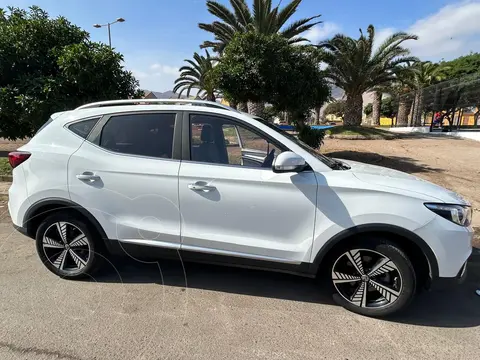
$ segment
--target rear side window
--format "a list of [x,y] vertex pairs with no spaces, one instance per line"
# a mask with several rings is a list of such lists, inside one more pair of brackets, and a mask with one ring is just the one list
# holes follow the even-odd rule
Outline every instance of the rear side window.
[[175,114],[153,113],[151,114],[137,114],[113,116],[109,119],[103,128],[101,133],[99,145],[108,150],[125,154],[137,155],[161,158],[172,158],[173,139],[175,119]]
[[95,119],[90,119],[78,122],[72,124],[68,127],[71,131],[85,139],[87,138],[89,134],[96,124],[99,119],[100,118],[93,118]]

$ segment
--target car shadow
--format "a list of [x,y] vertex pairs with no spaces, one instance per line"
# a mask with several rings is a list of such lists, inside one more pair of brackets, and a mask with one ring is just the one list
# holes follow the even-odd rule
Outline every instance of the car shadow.
[[[139,261],[127,257],[122,259],[112,259],[111,268],[106,267],[101,273],[95,275],[94,281],[98,282],[115,283],[155,283],[161,285],[185,288],[193,288],[237,294],[315,303],[334,304],[330,294],[318,290],[318,283],[316,279],[301,277],[290,274],[234,267],[178,261],[180,260],[161,260],[150,262]],[[111,269],[113,264],[115,270]]]
[[336,151],[334,152],[326,153],[327,156],[345,160],[350,160],[385,167],[409,173],[443,172],[445,169],[435,168],[421,163],[417,160],[409,157],[391,156],[386,156],[371,152],[349,151]]
[[[161,260],[157,262],[140,262],[130,258],[112,259],[112,265],[116,269],[106,270],[95,276],[94,281],[109,283],[155,283],[161,285],[185,288],[192,288],[252,296],[331,305],[335,304],[327,282],[315,279],[299,277],[294,275],[257,270],[195,263],[185,263],[178,260]],[[469,278],[464,284],[454,287],[448,291],[425,291],[415,298],[412,304],[402,312],[383,319],[384,321],[423,326],[454,328],[474,327],[480,325],[480,298],[475,293],[475,284],[480,278],[480,264],[474,264],[478,274],[469,274]]]

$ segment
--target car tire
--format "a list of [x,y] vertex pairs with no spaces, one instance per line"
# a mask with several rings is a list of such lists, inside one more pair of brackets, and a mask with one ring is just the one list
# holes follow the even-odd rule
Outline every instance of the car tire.
[[74,214],[69,212],[57,212],[45,218],[41,223],[36,232],[36,244],[37,252],[43,264],[53,273],[63,278],[70,279],[77,279],[89,277],[96,272],[101,265],[103,258],[101,254],[101,247],[98,241],[94,236],[95,232],[90,229],[89,224]]
[[374,317],[381,317],[389,315],[404,309],[412,300],[416,292],[416,275],[412,263],[402,249],[395,243],[380,237],[375,237],[352,242],[348,245],[337,249],[332,255],[332,260],[329,267],[330,281],[334,289],[333,298],[338,304],[351,311],[359,314]]

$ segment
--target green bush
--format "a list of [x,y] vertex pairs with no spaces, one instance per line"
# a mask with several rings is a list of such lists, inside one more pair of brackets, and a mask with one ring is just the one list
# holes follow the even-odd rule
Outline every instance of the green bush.
[[9,163],[8,158],[0,158],[0,175],[11,175],[12,171],[12,169]]
[[323,144],[323,140],[325,136],[325,131],[318,129],[314,129],[307,125],[304,125],[300,130],[298,134],[299,139],[311,147],[315,149],[317,149]]

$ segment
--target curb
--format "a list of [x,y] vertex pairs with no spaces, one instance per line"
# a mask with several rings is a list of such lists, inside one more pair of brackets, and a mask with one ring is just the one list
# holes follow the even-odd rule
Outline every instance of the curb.
[[397,139],[398,137],[394,135],[391,136],[387,135],[386,136],[382,135],[328,135],[327,133],[326,138],[334,139],[353,140],[390,140]]

